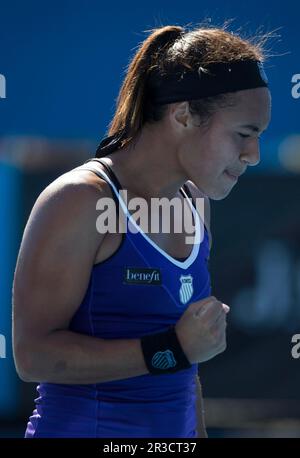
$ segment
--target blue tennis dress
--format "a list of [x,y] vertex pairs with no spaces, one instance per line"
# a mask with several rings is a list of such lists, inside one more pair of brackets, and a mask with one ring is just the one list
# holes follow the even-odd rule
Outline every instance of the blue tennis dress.
[[[163,331],[178,321],[190,303],[197,301],[211,295],[210,278],[207,265],[209,253],[209,244],[208,233],[193,204],[188,200],[194,216],[196,238],[188,259],[182,260],[171,257],[157,245],[141,230],[127,210],[126,205],[119,194],[120,184],[110,168],[104,170],[92,166],[94,159],[89,159],[85,164],[77,169],[87,168],[109,183],[115,199],[126,213],[127,232],[123,235],[121,245],[111,257],[93,266],[86,294],[69,325],[71,331],[104,339],[120,339],[139,338],[147,334]],[[170,374],[155,375],[149,374],[96,384],[66,384],[40,383],[37,387],[38,396],[35,400],[36,407],[28,420],[25,438],[59,437],[78,438],[110,438],[114,437],[135,438],[139,437],[150,438],[187,438],[196,436],[196,404],[195,381],[198,365],[194,363],[190,368]],[[187,197],[188,188],[184,186],[181,190],[182,194]]]

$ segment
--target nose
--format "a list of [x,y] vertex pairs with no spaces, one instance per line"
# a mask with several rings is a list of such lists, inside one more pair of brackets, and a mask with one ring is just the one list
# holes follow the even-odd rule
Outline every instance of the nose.
[[248,144],[244,152],[240,155],[240,160],[246,163],[251,166],[254,166],[259,164],[260,160],[260,153],[259,138],[253,138],[251,142],[248,142]]

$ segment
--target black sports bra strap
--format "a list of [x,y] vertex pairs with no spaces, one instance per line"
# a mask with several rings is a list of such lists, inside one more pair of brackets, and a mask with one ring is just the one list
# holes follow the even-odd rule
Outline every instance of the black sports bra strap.
[[[191,193],[187,185],[185,184],[184,184],[181,189],[180,187],[181,194],[182,194],[184,198],[186,198],[186,194],[191,200],[191,204],[192,202],[193,207],[195,207],[194,201]],[[195,222],[194,214],[192,216],[193,220],[194,224]],[[185,194],[183,193],[185,192]],[[183,191],[184,189],[184,192]]]
[[[183,188],[188,197],[191,199],[193,205],[197,212],[196,202],[195,204],[195,202],[190,191],[190,190],[186,184],[186,182],[183,186]],[[204,227],[207,232],[209,232],[206,226],[205,222],[202,223],[204,223]]]
[[116,187],[118,191],[119,192],[122,187],[119,181],[109,165],[103,160],[102,160],[99,158],[91,158],[84,162],[84,164],[94,161],[99,162],[102,164],[106,171],[108,176]]
[[183,188],[188,197],[190,198],[193,205],[195,208],[195,203],[194,201],[191,193],[190,190],[186,184],[187,183],[184,183]]
[[[120,191],[121,187],[120,183],[111,169],[105,162],[98,159],[93,158],[84,162],[84,164],[88,164],[90,162],[94,160],[96,160],[102,164],[108,176],[113,183],[116,187],[118,192]],[[117,217],[119,214],[119,202],[118,198],[113,189],[111,189],[113,199],[114,199],[116,206]],[[104,179],[104,178],[101,174],[96,168],[92,167],[88,168],[87,166],[83,169],[91,171],[96,174],[99,178]],[[110,184],[109,186],[112,188]]]

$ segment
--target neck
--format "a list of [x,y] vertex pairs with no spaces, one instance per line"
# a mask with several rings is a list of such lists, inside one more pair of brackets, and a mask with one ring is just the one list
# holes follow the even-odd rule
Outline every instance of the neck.
[[172,143],[166,134],[166,130],[158,124],[144,126],[138,137],[129,145],[106,156],[109,160],[109,164],[119,180],[123,188],[127,190],[134,196],[142,197],[148,200],[153,197],[161,198],[166,197],[170,199],[175,196],[180,188],[187,180],[177,160],[176,145]]

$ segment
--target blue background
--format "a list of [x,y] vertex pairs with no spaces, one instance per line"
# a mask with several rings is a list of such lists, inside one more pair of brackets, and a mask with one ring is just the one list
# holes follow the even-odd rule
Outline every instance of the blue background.
[[[300,100],[292,97],[292,76],[300,72],[299,30],[300,4],[295,1],[254,1],[242,3],[236,0],[220,1],[154,1],[149,2],[127,1],[104,2],[94,0],[78,1],[0,1],[0,73],[6,77],[6,99],[0,99],[0,205],[1,227],[0,232],[1,268],[0,291],[0,333],[7,337],[7,360],[0,360],[0,415],[7,420],[9,413],[14,422],[19,418],[24,430],[24,419],[29,414],[28,405],[32,406],[32,393],[26,394],[29,400],[25,407],[20,404],[24,388],[17,377],[13,366],[11,344],[11,286],[17,251],[26,219],[37,195],[55,175],[20,176],[20,171],[2,162],[1,142],[8,138],[24,137],[97,142],[105,133],[114,111],[115,101],[128,63],[138,45],[147,36],[143,31],[164,25],[195,25],[209,17],[216,26],[222,25],[224,20],[234,18],[230,30],[235,31],[240,28],[251,37],[260,27],[264,32],[276,30],[282,37],[269,40],[270,53],[277,55],[267,60],[265,66],[272,94],[272,119],[268,130],[262,137],[261,146],[262,156],[260,165],[249,170],[249,175],[275,175],[275,180],[269,182],[273,195],[286,193],[287,198],[293,199],[292,206],[296,210],[298,203],[299,176],[295,173],[287,188],[286,181],[277,180],[277,176],[289,175],[278,159],[279,147],[282,141],[300,132]],[[225,247],[246,221],[249,229],[252,220],[248,211],[255,211],[255,202],[260,202],[261,217],[269,218],[262,201],[263,185],[253,201],[251,189],[255,182],[246,180],[240,192],[235,190],[225,203],[216,203],[214,223],[217,228],[214,248],[217,255],[212,260],[216,291],[229,300],[234,294],[234,275],[240,275],[239,286],[253,282],[251,270],[253,250],[245,254],[246,273],[240,268],[238,256]],[[230,389],[244,397],[243,378],[236,385],[229,378],[220,392],[220,365],[217,370],[213,360],[203,370],[211,390],[210,395],[230,396]],[[224,373],[232,363],[232,374],[236,365],[234,350],[240,348],[244,330],[235,322],[236,329],[232,336],[232,351],[224,360]],[[254,345],[257,356],[265,343],[271,349],[279,333],[264,335],[262,326],[259,337],[246,335],[246,342]],[[299,228],[296,224],[294,209],[289,215],[292,232],[286,232],[286,242],[291,244],[293,255],[297,252]],[[295,385],[281,384],[281,397],[297,396]],[[273,234],[265,234],[265,238],[281,235],[281,217],[272,225]],[[243,215],[235,225],[230,225],[227,210],[236,216]],[[289,357],[288,334],[282,334],[286,347],[281,359]],[[295,380],[295,363],[292,369],[286,368],[290,381]],[[298,323],[291,314],[290,329],[297,331]],[[260,380],[267,379],[263,372],[264,360],[261,356]],[[251,397],[260,390],[252,379]],[[239,250],[246,249],[247,239],[240,238]],[[276,213],[276,204],[268,198],[268,206]],[[252,210],[245,210],[243,203],[248,198],[249,209],[253,204]],[[228,267],[231,255],[236,269]],[[225,233],[222,224],[226,217],[227,229]],[[273,396],[279,393],[273,384]],[[278,351],[282,346],[278,339]],[[275,375],[281,371],[278,366]]]
[[[64,1],[38,2],[33,0],[24,2],[19,1],[1,2],[0,35],[0,72],[7,78],[7,100],[0,103],[0,134],[27,134],[54,137],[90,138],[97,139],[103,135],[113,113],[114,105],[126,66],[136,47],[145,37],[143,31],[160,25],[175,24],[182,25],[190,23],[196,24],[209,16],[214,24],[222,24],[225,19],[234,18],[231,30],[243,29],[246,34],[253,35],[262,25],[264,31],[277,30],[283,37],[270,40],[271,54],[277,54],[265,64],[273,97],[273,115],[270,127],[264,138],[263,150],[267,156],[269,141],[277,142],[285,135],[299,130],[299,101],[291,97],[291,75],[300,72],[299,45],[299,25],[300,5],[295,1],[279,2],[254,0],[243,3],[233,0],[225,3],[221,1],[206,2],[192,1],[154,1],[145,3],[134,1],[110,3],[92,0],[86,1]],[[265,167],[272,159],[268,159],[260,167]],[[277,163],[273,153],[273,167]]]

